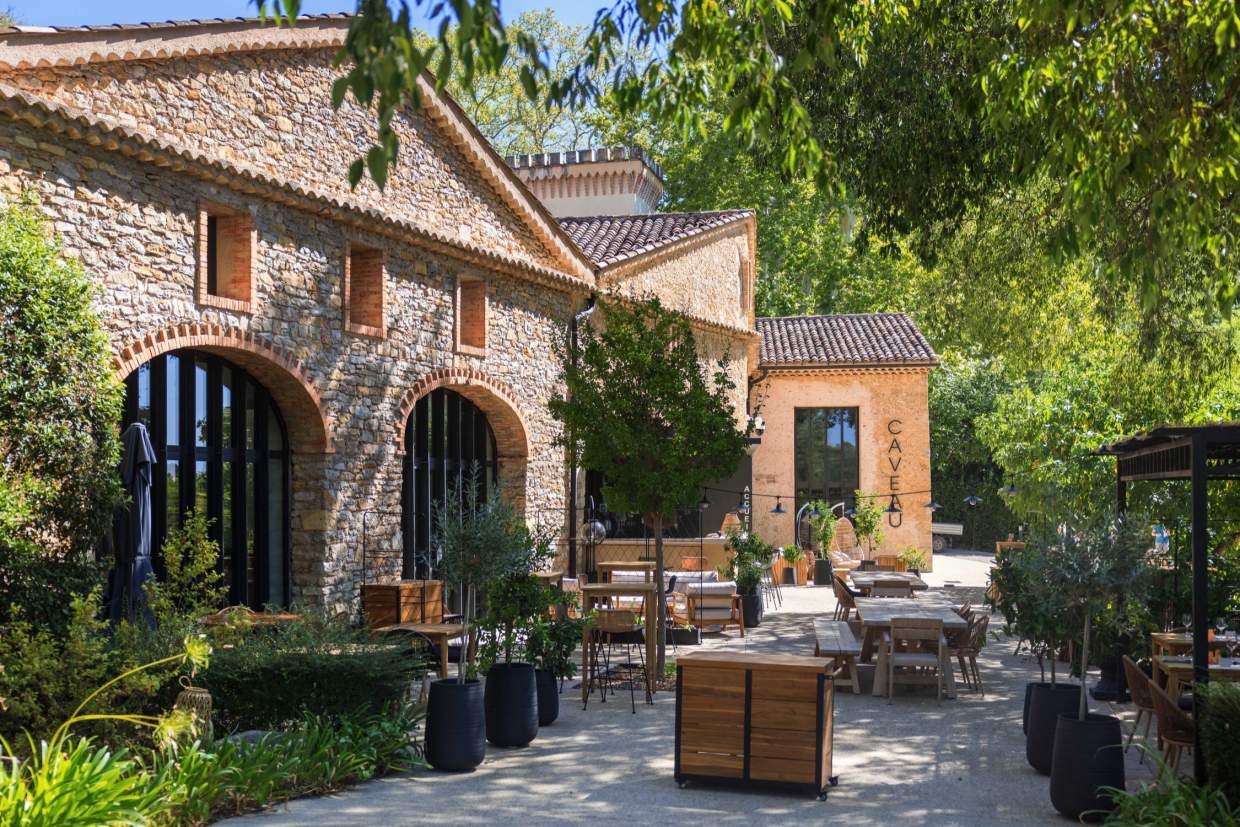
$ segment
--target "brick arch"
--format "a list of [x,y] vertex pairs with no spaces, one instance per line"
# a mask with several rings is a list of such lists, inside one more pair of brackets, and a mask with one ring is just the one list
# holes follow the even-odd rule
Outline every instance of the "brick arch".
[[507,384],[492,378],[475,369],[439,369],[426,375],[411,387],[404,395],[395,426],[398,451],[403,455],[406,425],[418,400],[437,388],[448,388],[467,398],[485,413],[495,435],[496,447],[499,460],[525,460],[528,456],[528,428],[515,400],[515,395]]
[[139,367],[158,355],[179,349],[188,348],[219,355],[244,368],[267,389],[285,419],[291,448],[299,453],[320,454],[333,452],[333,422],[325,412],[319,393],[308,377],[302,363],[282,347],[264,340],[252,332],[235,327],[204,323],[182,323],[151,332],[124,345],[118,352],[113,362],[116,375],[122,380]]

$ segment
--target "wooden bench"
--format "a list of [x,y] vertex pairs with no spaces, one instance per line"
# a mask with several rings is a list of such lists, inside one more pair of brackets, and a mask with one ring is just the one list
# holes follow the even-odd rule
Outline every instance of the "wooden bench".
[[854,694],[861,694],[861,690],[857,667],[857,660],[860,656],[862,647],[847,622],[815,618],[814,625],[816,642],[815,647],[815,656],[833,659],[833,679],[838,686],[850,685]]

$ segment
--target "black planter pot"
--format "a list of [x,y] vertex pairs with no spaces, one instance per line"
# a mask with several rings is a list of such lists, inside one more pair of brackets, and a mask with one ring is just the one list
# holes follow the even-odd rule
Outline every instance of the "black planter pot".
[[743,620],[746,628],[756,627],[760,625],[763,599],[761,592],[758,591],[752,594],[745,594],[741,596],[741,601]]
[[829,558],[819,558],[815,560],[814,571],[814,582],[815,586],[830,586],[832,582],[833,574],[832,564]]
[[1023,706],[1022,728],[1022,732],[1027,735],[1028,731],[1029,714],[1033,689],[1035,686],[1050,687],[1052,684],[1045,682],[1031,682],[1026,684]]
[[1081,688],[1078,684],[1059,684],[1053,687],[1048,684],[1031,684],[1028,722],[1026,732],[1026,759],[1035,770],[1044,775],[1049,775],[1051,771],[1055,736],[1058,718],[1062,714],[1071,714],[1078,710]]
[[537,695],[538,723],[539,727],[551,725],[558,717],[559,709],[559,683],[552,671],[539,669],[535,673]]
[[669,625],[666,631],[666,644],[680,646],[689,645],[699,645],[701,641],[698,636],[698,630],[694,627],[681,627]]
[[1102,792],[1103,787],[1124,788],[1125,778],[1121,729],[1118,717],[1094,714],[1088,714],[1085,721],[1080,721],[1075,713],[1059,716],[1055,737],[1050,785],[1050,795],[1053,806],[1062,814],[1073,819],[1080,819],[1083,814],[1093,812],[1099,820],[1116,806],[1110,796]]
[[533,665],[528,663],[496,663],[488,672],[485,687],[485,701],[486,738],[494,745],[504,747],[525,747],[537,736],[539,716],[535,671]]
[[1100,701],[1111,701],[1125,703],[1130,701],[1125,673],[1119,656],[1115,655],[1104,658],[1100,664],[1101,679],[1095,684],[1090,693],[1093,698]]
[[787,585],[796,586],[796,573],[795,568],[791,566],[787,566],[782,571],[782,585]]
[[455,679],[442,679],[432,682],[427,706],[425,728],[425,758],[433,768],[444,771],[471,771],[481,764],[485,756],[486,734],[482,684],[477,680],[468,680],[462,685]]

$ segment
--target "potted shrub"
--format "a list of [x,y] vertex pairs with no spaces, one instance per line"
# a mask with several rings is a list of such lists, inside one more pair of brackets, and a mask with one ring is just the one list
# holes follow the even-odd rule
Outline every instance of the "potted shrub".
[[493,583],[486,596],[486,611],[479,624],[479,665],[486,677],[484,696],[487,741],[501,747],[525,747],[537,736],[539,712],[535,666],[527,652],[526,645],[534,626],[552,605],[549,587],[527,570],[508,574]]
[[803,557],[803,552],[797,544],[793,543],[785,546],[782,550],[782,554],[785,565],[783,569],[783,583],[787,585],[800,585],[800,564]]
[[1135,518],[1105,514],[1078,529],[1063,529],[1058,541],[1045,550],[1051,582],[1083,619],[1079,666],[1081,685],[1076,712],[1059,716],[1054,739],[1050,788],[1051,802],[1063,815],[1076,819],[1086,812],[1102,815],[1115,807],[1108,788],[1123,789],[1125,781],[1121,729],[1118,717],[1090,713],[1084,685],[1089,660],[1091,627],[1096,615],[1120,596],[1138,594],[1149,578],[1146,553],[1149,542],[1148,533]]
[[810,518],[810,525],[812,540],[817,544],[818,552],[814,566],[814,575],[813,579],[815,586],[828,586],[832,585],[833,573],[830,552],[835,530],[835,516],[828,505],[822,501],[816,501],[811,508],[817,509],[817,516]]
[[727,548],[733,553],[722,573],[735,581],[741,600],[745,628],[760,626],[763,601],[761,586],[764,572],[769,565],[774,551],[773,547],[763,541],[754,532],[733,532],[728,535]]
[[926,566],[926,557],[925,552],[913,545],[907,545],[898,552],[897,558],[903,564],[907,570],[915,575],[920,576],[922,571]]
[[[524,560],[524,538],[514,540],[523,527],[514,511],[495,494],[484,500],[480,495],[475,472],[460,488],[454,488],[434,510],[435,546],[440,549],[439,571],[444,581],[461,595],[464,638],[469,639],[477,608],[478,591],[499,578],[514,571]],[[476,768],[485,756],[485,720],[482,684],[466,667],[467,646],[462,646],[457,677],[437,680],[431,684],[426,713],[425,734],[425,758],[433,768],[448,771],[467,771]]]
[[[1026,738],[1026,758],[1030,765],[1041,774],[1050,775],[1055,731],[1059,715],[1070,712],[1078,706],[1080,685],[1058,682],[1056,651],[1069,634],[1072,612],[1053,580],[1043,548],[1034,544],[1016,556],[1008,557],[994,569],[994,581],[1001,598],[997,606],[1009,620],[1009,625],[1020,639],[1026,640],[1038,661],[1042,680],[1026,684],[1022,725]],[[1050,660],[1050,682],[1046,681],[1046,661]]]
[[551,725],[558,717],[560,688],[564,679],[571,678],[577,673],[577,666],[572,656],[581,640],[586,619],[572,616],[579,604],[575,594],[552,590],[554,612],[536,619],[530,628],[525,645],[527,657],[534,663],[537,693],[538,723],[539,727]]

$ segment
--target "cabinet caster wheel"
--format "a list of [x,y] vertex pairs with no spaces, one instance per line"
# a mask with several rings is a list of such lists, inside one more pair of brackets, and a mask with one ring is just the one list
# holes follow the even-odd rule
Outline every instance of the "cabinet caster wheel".
[[823,791],[818,794],[817,799],[819,801],[826,801],[828,797],[827,791]]
[[839,780],[839,775],[829,776],[829,785],[833,787],[838,786]]
[[678,781],[677,784],[679,789],[684,789],[688,786],[688,782],[686,781]]

